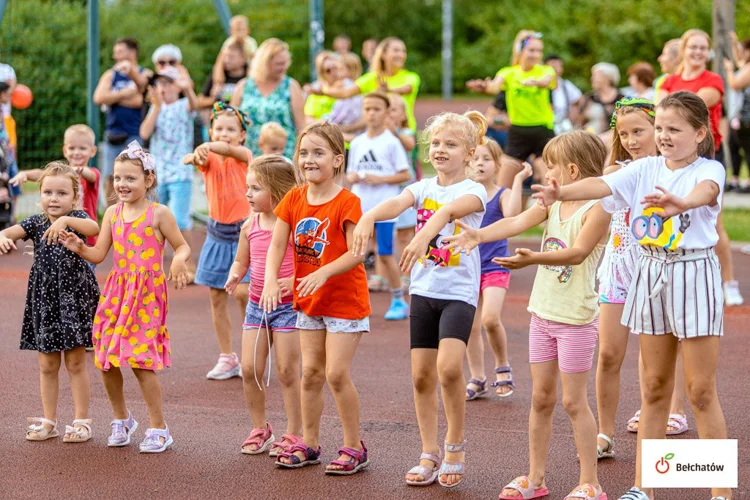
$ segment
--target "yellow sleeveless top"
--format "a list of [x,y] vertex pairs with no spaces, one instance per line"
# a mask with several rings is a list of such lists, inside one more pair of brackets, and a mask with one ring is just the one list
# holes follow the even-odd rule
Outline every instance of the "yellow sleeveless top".
[[[593,321],[598,315],[598,296],[596,292],[596,271],[599,260],[605,245],[600,242],[582,264],[573,266],[539,266],[536,275],[528,307],[528,311],[543,319],[574,325],[582,325]],[[554,203],[550,208],[541,250],[545,252],[571,248],[581,231],[583,217],[599,200],[592,200],[581,206],[569,219],[561,220],[560,213],[561,202]]]

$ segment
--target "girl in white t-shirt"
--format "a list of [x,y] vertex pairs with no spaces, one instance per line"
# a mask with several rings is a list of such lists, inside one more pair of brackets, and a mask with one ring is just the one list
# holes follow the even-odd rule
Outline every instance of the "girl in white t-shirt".
[[[636,485],[620,498],[627,500],[647,500],[653,496],[653,489],[641,489],[641,444],[643,439],[663,439],[668,418],[678,344],[681,339],[687,390],[700,436],[704,439],[727,439],[726,425],[716,389],[716,371],[718,363],[719,339],[723,332],[723,301],[720,267],[714,249],[718,239],[716,225],[725,178],[724,167],[714,160],[714,143],[710,133],[708,109],[701,98],[689,92],[677,92],[668,96],[657,106],[655,120],[655,138],[662,155],[635,161],[626,168],[600,178],[587,179],[571,186],[560,187],[554,181],[548,186],[534,186],[536,198],[546,206],[560,200],[607,198],[603,203],[610,212],[627,207],[631,209],[631,232],[641,246],[640,253],[623,312],[622,323],[639,335],[644,374],[641,384],[642,401],[636,458]],[[730,498],[731,490],[726,488],[712,488],[713,498]]]
[[[487,125],[486,120],[479,112],[471,111],[463,115],[444,113],[430,119],[425,133],[430,139],[429,159],[439,175],[407,186],[401,194],[378,205],[364,215],[355,229],[353,252],[363,254],[371,238],[375,222],[396,218],[410,207],[417,209],[416,235],[403,251],[400,262],[403,271],[411,271],[410,295],[411,299],[410,325],[412,372],[416,412],[422,443],[421,462],[406,474],[406,483],[415,486],[428,486],[436,480],[444,487],[452,488],[462,482],[465,474],[464,446],[465,388],[462,365],[478,301],[480,274],[480,261],[478,252],[471,255],[453,254],[445,248],[444,238],[461,232],[456,222],[460,218],[467,227],[479,228],[486,205],[486,191],[482,185],[466,178],[466,171],[478,144],[483,143]],[[445,444],[445,459],[441,462],[438,440],[438,395],[435,388],[439,381],[441,389],[447,424]]]

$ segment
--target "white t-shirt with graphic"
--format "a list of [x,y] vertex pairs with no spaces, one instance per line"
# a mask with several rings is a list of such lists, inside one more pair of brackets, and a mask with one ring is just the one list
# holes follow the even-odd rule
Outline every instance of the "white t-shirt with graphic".
[[[384,177],[393,175],[411,168],[406,152],[398,138],[387,129],[379,135],[371,138],[366,133],[358,136],[351,142],[350,146],[347,173],[356,173],[363,178],[367,174]],[[367,212],[383,201],[396,197],[401,191],[399,184],[382,184],[374,185],[358,182],[352,186],[352,192],[360,198],[363,212]]]
[[[460,300],[476,307],[478,301],[480,278],[480,252],[475,249],[468,256],[464,253],[454,253],[444,249],[443,238],[460,233],[460,229],[453,221],[442,228],[439,234],[429,243],[427,255],[414,266],[411,272],[411,283],[409,293],[426,297],[447,300]],[[483,209],[460,219],[465,224],[476,229],[480,227],[487,203],[486,189],[480,184],[468,179],[449,186],[440,186],[436,177],[419,181],[406,187],[416,198],[414,207],[417,211],[417,222],[416,231],[419,232],[433,214],[441,207],[467,195],[475,196],[481,200]]]
[[185,181],[191,181],[193,177],[193,167],[189,165],[183,165],[182,158],[193,151],[194,125],[187,98],[182,98],[170,104],[162,103],[156,120],[155,129],[150,141],[150,149],[156,160],[157,180],[161,184]]
[[[725,169],[718,161],[699,158],[689,166],[673,171],[668,168],[664,156],[646,158],[632,162],[629,166],[601,178],[612,190],[613,195],[601,201],[603,208],[611,213],[619,209],[630,207],[630,230],[635,241],[642,245],[657,246],[667,250],[684,249],[703,249],[715,246],[718,241],[716,226],[717,218],[721,210],[721,202],[725,180]],[[644,209],[642,201],[646,195],[658,192],[656,185],[679,197],[684,197],[690,194],[699,183],[706,180],[714,181],[719,188],[718,202],[714,207],[705,206],[689,210],[682,214],[666,219],[658,215],[661,209],[653,208]]]

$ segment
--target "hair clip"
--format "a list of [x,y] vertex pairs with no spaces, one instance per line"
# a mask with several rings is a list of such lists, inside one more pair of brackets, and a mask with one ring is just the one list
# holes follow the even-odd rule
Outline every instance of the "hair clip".
[[635,107],[642,110],[652,117],[655,117],[654,103],[648,99],[633,97],[625,97],[615,103],[615,109],[612,114],[610,122],[610,129],[615,129],[617,118],[617,111],[624,107],[629,106]]
[[132,141],[123,152],[129,159],[136,160],[140,160],[145,171],[155,171],[155,158],[150,152],[141,147],[141,145],[136,141]]
[[242,111],[230,105],[225,102],[220,100],[214,103],[211,113],[210,119],[212,124],[217,114],[223,111],[231,111],[235,113],[237,117],[240,122],[243,131],[247,131],[248,125],[250,121],[247,115]]

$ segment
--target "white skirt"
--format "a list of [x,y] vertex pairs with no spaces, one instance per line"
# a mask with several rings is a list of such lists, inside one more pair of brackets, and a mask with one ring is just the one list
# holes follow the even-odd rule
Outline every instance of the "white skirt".
[[723,297],[720,265],[713,249],[667,251],[659,247],[642,246],[623,312],[621,323],[635,333],[657,335],[672,334],[680,339],[723,335]]

